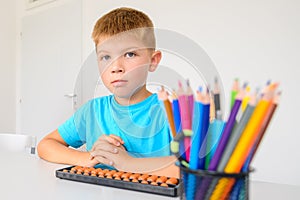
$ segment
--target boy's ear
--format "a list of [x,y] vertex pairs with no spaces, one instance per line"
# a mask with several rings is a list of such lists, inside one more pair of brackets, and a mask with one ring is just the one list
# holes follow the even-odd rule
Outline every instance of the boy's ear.
[[151,72],[154,72],[156,69],[161,59],[162,55],[161,51],[156,50],[158,51],[154,51],[151,58],[151,64],[149,68],[150,73]]

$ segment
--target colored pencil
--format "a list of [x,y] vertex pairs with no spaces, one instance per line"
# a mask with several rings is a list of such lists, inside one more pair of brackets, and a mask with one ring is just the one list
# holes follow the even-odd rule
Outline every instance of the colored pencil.
[[225,149],[221,159],[217,168],[217,171],[222,172],[223,172],[228,162],[237,143],[251,116],[255,108],[256,102],[256,94],[255,94],[251,96],[251,99],[248,106],[247,106],[245,111],[242,116],[240,121],[234,128],[232,132],[231,136]]
[[215,113],[221,112],[220,94],[220,90],[218,80],[216,76],[214,82],[214,87],[213,92],[214,96],[213,100],[214,98]]
[[271,104],[271,99],[274,92],[275,86],[274,88],[268,89],[261,100],[258,103],[246,127],[242,134],[240,139],[235,148],[225,168],[225,172],[230,173],[239,173],[250,152],[252,148],[259,133],[259,130],[262,124],[263,119],[266,114],[268,109]]
[[176,135],[176,131],[174,121],[173,113],[171,104],[168,98],[168,94],[166,90],[165,90],[163,86],[162,86],[160,91],[158,93],[158,98],[163,102],[165,109],[166,113],[169,123],[171,132],[174,138]]
[[272,118],[278,105],[281,94],[279,91],[272,101],[272,103],[270,107],[268,109],[266,115],[263,120],[263,122],[260,129],[258,137],[256,140],[254,147],[251,150],[250,154],[247,159],[243,167],[242,171],[244,171],[244,172],[249,170],[249,167],[252,160],[255,155],[258,148],[262,140]]
[[178,133],[182,130],[181,125],[180,112],[179,108],[179,104],[177,96],[174,90],[173,90],[171,98],[172,102],[172,108],[174,121],[176,132],[177,133]]
[[208,93],[201,93],[199,90],[196,95],[196,100],[194,104],[194,109],[193,124],[192,128],[193,132],[192,137],[191,151],[190,158],[190,168],[193,169],[204,169],[205,165],[205,156],[206,151],[204,151],[204,153],[199,152],[201,148],[206,147],[206,143],[205,141],[209,123],[209,114],[210,102],[210,98]]
[[243,99],[241,106],[241,110],[244,112],[247,106],[250,99],[250,87],[248,86],[246,86],[246,93],[244,98]]
[[[174,122],[176,131],[176,134],[179,134],[182,130],[182,128],[180,116],[179,102],[176,94],[174,90],[173,90],[171,98],[172,102],[172,106]],[[184,159],[186,159],[186,156],[184,144],[184,139],[183,139],[179,141],[179,152],[180,156]]]
[[233,86],[232,84],[231,95],[230,108],[231,110],[234,104],[236,95],[238,94],[239,88],[239,80],[237,77],[234,81]]
[[[179,87],[177,92],[179,104],[181,120],[182,128],[184,130],[191,130],[191,119],[188,105],[187,98],[187,97],[184,92],[182,87],[182,83],[179,81],[178,80],[178,85]],[[184,144],[186,160],[189,161],[190,157],[190,139],[189,137],[185,137],[184,140]]]
[[181,120],[182,125],[182,129],[187,129],[191,130],[191,119],[188,105],[187,98],[186,94],[184,92],[182,87],[182,83],[179,81],[178,83],[179,87],[177,92],[179,104]]
[[216,118],[215,106],[213,93],[211,94],[210,103],[210,122],[213,122]]
[[[245,94],[242,100],[241,107],[238,112],[236,118],[236,120],[237,124],[240,120],[244,111],[242,108],[243,102],[247,104],[249,100],[250,99],[247,99],[247,92],[248,82],[244,82],[241,90],[243,90]],[[246,100],[243,99],[245,99],[246,97]]]
[[226,146],[228,141],[231,134],[231,132],[235,123],[236,116],[240,107],[242,101],[243,95],[243,91],[241,91],[236,97],[236,99],[230,114],[229,117],[229,118],[225,126],[224,131],[220,140],[219,144],[213,157],[212,158],[208,169],[211,170],[216,170],[220,160],[222,156],[222,154]]
[[189,111],[191,119],[192,119],[193,115],[194,99],[194,95],[192,89],[190,85],[190,82],[188,78],[186,81],[187,86],[186,93],[188,103]]
[[205,165],[205,169],[208,169],[209,165],[218,145],[224,129],[226,123],[224,121],[217,119],[215,119],[210,125],[208,130],[207,137],[206,154]]

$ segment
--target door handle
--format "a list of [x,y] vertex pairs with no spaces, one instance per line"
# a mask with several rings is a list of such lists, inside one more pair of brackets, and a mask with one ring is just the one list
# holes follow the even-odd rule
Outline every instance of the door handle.
[[65,94],[64,97],[72,99],[72,109],[75,110],[77,109],[77,100],[76,96],[77,98],[77,94],[69,93],[70,94]]
[[77,97],[77,95],[75,94],[69,93],[71,94],[65,94],[64,97],[71,98]]

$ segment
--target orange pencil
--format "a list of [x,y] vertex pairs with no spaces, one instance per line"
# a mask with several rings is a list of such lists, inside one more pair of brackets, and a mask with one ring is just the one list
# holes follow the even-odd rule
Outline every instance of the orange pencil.
[[225,168],[225,172],[230,173],[239,173],[248,156],[253,146],[254,145],[264,118],[267,113],[267,111],[271,104],[271,99],[273,98],[274,92],[278,85],[279,84],[273,84],[269,86],[268,86],[266,92],[263,97],[259,102],[256,107],[250,119],[243,132],[239,141],[228,162],[228,163]]
[[162,85],[162,89],[158,92],[158,98],[162,101],[163,101],[165,109],[169,123],[171,131],[171,132],[174,138],[176,136],[176,132],[174,120],[172,108],[170,101],[168,99],[168,94],[166,90],[165,90],[163,86]]

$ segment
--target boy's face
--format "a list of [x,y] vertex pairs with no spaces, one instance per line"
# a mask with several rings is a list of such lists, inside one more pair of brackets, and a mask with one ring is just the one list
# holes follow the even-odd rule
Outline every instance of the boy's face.
[[148,71],[154,71],[156,68],[161,56],[160,52],[154,51],[149,49],[145,47],[145,45],[135,37],[131,35],[126,35],[126,37],[104,37],[100,39],[100,41],[96,47],[98,64],[99,69],[102,80],[104,84],[109,90],[112,93],[118,98],[124,98],[129,99],[143,88],[146,82]]

